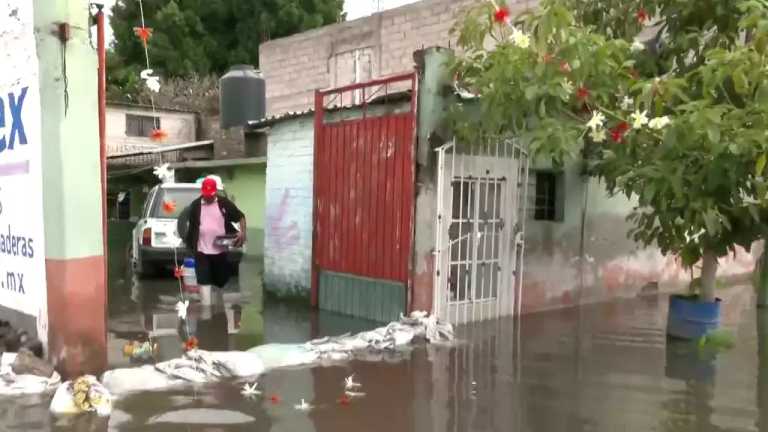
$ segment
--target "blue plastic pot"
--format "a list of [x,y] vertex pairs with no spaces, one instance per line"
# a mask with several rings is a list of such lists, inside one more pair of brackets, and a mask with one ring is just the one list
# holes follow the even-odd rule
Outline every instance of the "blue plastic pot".
[[720,324],[720,312],[721,300],[719,299],[712,303],[700,302],[697,297],[691,296],[673,295],[669,297],[669,308],[668,315],[667,334],[672,337],[681,339],[696,340],[718,328]]

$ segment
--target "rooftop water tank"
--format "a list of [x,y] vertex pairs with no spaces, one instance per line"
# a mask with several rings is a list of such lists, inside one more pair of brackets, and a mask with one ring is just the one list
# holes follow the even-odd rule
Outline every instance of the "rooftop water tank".
[[266,110],[265,81],[260,72],[250,65],[234,65],[220,80],[220,124],[222,129],[244,126],[250,121],[264,119]]

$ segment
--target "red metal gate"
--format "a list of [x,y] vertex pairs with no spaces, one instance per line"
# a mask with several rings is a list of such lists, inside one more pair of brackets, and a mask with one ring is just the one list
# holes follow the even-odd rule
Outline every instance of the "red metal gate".
[[415,96],[416,77],[414,73],[392,77],[316,93],[314,169],[314,220],[312,286],[312,305],[318,306],[319,272],[326,272],[400,283],[410,290],[410,261],[413,239],[414,191]]

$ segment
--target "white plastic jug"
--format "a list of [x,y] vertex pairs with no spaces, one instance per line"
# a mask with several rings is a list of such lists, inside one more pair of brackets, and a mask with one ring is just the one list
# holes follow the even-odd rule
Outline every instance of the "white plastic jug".
[[193,287],[197,286],[197,283],[195,267],[195,262],[194,258],[186,258],[183,265],[182,274],[184,285],[189,287]]

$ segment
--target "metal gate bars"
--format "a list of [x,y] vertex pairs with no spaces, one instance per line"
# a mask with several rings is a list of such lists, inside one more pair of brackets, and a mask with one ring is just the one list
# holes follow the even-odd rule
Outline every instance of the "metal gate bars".
[[512,140],[498,140],[490,142],[461,145],[454,142],[438,148],[438,179],[435,251],[437,264],[434,282],[434,309],[439,318],[455,324],[487,320],[520,312],[520,306],[524,244],[522,235],[524,231],[529,166],[527,153]]

